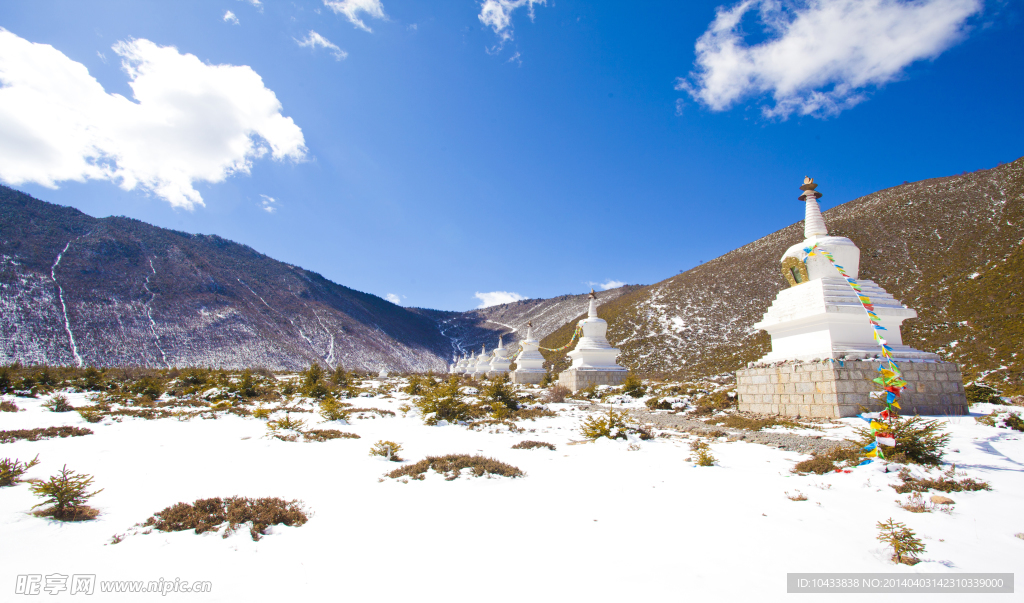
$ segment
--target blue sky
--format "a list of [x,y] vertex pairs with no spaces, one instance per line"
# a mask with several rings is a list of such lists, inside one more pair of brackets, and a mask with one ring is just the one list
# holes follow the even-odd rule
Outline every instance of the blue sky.
[[904,182],[993,167],[1024,155],[1024,41],[1021,3],[995,0],[850,0],[646,3],[506,0],[423,2],[379,0],[108,2],[31,1],[0,4],[0,180],[44,200],[76,207],[93,216],[125,215],[167,228],[223,236],[356,289],[416,306],[460,311],[505,298],[500,291],[535,298],[582,292],[592,285],[657,282],[803,218],[797,190],[805,174],[819,181],[825,208]]

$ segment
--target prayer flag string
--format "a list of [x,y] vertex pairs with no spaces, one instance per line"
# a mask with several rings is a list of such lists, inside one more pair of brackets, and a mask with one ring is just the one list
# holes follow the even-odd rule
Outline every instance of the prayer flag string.
[[893,351],[881,332],[887,329],[880,324],[880,319],[869,296],[864,293],[860,284],[846,272],[842,265],[837,264],[833,255],[816,243],[812,246],[804,248],[803,262],[806,264],[808,258],[818,255],[828,260],[851,288],[865,311],[873,333],[873,339],[881,348],[885,364],[880,364],[878,368],[879,376],[872,381],[881,385],[885,394],[885,409],[878,416],[879,421],[874,420],[870,421],[870,429],[876,440],[864,448],[867,458],[862,464],[870,463],[873,458],[885,458],[881,446],[896,447],[896,440],[892,428],[892,422],[898,418],[899,400],[901,393],[908,384],[903,380],[901,372],[892,355]]

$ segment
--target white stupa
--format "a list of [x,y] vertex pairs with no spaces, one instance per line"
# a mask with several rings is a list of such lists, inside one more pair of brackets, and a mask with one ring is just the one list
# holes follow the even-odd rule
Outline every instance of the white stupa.
[[510,369],[511,361],[508,356],[508,350],[504,348],[502,336],[499,336],[499,346],[494,350],[492,359],[490,361],[487,376],[491,378],[508,373]]
[[[772,339],[772,351],[758,361],[762,363],[830,358],[856,359],[877,357],[880,349],[874,338],[866,313],[855,291],[823,255],[810,256],[805,263],[806,249],[814,246],[830,252],[851,278],[858,279],[860,255],[859,248],[847,237],[829,236],[817,201],[822,195],[814,190],[818,185],[806,177],[800,198],[805,202],[805,240],[789,248],[781,258],[783,274],[791,287],[780,292],[760,322],[753,326],[768,332]],[[885,331],[886,340],[897,359],[936,360],[938,355],[911,348],[903,344],[900,329],[903,321],[917,316],[916,311],[903,305],[871,280],[856,280],[864,295],[870,299]]]
[[575,391],[593,384],[600,385],[618,385],[624,381],[628,373],[627,369],[617,364],[616,360],[620,350],[611,346],[606,337],[608,325],[606,321],[598,317],[597,312],[596,293],[592,290],[590,294],[588,317],[578,323],[583,332],[581,337],[574,350],[567,354],[572,361],[570,368],[560,374],[559,383]]
[[539,350],[539,341],[532,334],[532,320],[528,325],[526,339],[521,342],[522,349],[515,359],[517,367],[511,374],[512,383],[533,384],[540,383],[546,373],[543,365],[545,360]]
[[914,310],[906,307],[874,282],[859,279],[860,249],[849,238],[829,236],[817,201],[821,196],[811,178],[805,178],[800,199],[805,202],[805,240],[789,248],[782,257],[780,268],[790,287],[780,291],[760,322],[753,325],[771,334],[772,350],[759,361],[735,372],[740,411],[808,417],[846,417],[858,415],[866,408],[880,409],[875,382],[881,352],[868,316],[855,291],[824,255],[809,256],[805,250],[812,247],[829,252],[871,302],[886,341],[908,387],[901,393],[902,414],[934,414],[961,415],[968,412],[961,371],[955,363],[941,361],[937,355],[912,348],[902,343],[901,326],[904,320],[918,316]]
[[485,345],[482,345],[481,352],[476,358],[471,372],[474,377],[479,377],[486,376],[487,371],[490,369],[490,359],[486,352]]

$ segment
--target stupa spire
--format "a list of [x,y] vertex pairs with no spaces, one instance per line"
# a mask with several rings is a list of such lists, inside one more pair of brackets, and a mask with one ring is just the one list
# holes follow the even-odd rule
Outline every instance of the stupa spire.
[[527,340],[531,340],[533,339],[532,332],[532,320],[528,322],[528,329],[526,338]]
[[827,236],[828,232],[817,201],[823,195],[816,191],[817,183],[814,183],[813,179],[805,176],[804,183],[800,188],[804,193],[798,198],[805,202],[805,239],[809,239],[815,236]]
[[596,294],[593,287],[589,295],[590,300],[589,305],[588,318],[596,318],[598,317],[597,313]]

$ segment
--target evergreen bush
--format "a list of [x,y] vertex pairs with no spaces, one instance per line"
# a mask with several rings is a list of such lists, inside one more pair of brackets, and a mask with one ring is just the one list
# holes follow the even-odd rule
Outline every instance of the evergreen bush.
[[426,391],[422,398],[416,400],[414,404],[424,418],[425,425],[435,425],[442,420],[452,423],[459,421],[465,421],[472,418],[473,410],[465,401],[460,389],[461,385],[458,376],[453,376],[448,381],[437,385]]
[[[889,424],[895,437],[896,447],[879,446],[887,458],[894,461],[936,466],[942,463],[943,450],[950,439],[950,435],[943,433],[941,424],[937,421],[928,421],[919,416],[915,416],[908,419],[900,417],[890,420]],[[856,430],[860,446],[866,446],[875,441],[875,437],[869,429],[861,427]]]
[[970,404],[982,403],[1003,404],[1004,403],[998,392],[994,389],[985,385],[975,383],[965,387],[965,392],[967,400]]
[[74,407],[69,404],[67,397],[59,393],[42,405],[47,408],[52,412],[63,413],[75,410]]
[[690,444],[690,448],[696,458],[696,462],[698,466],[713,466],[717,459],[712,455],[709,444],[701,439],[697,438]]
[[86,474],[81,474],[67,469],[65,465],[59,474],[51,476],[47,482],[33,483],[30,487],[32,493],[44,499],[41,503],[34,505],[33,509],[47,505],[52,505],[48,508],[36,513],[40,515],[49,516],[62,521],[85,519],[93,519],[97,513],[86,506],[87,501],[103,490],[87,492],[95,478]]
[[880,530],[876,540],[891,546],[893,552],[892,560],[897,563],[901,563],[909,565],[914,565],[918,562],[917,555],[926,549],[923,543],[903,522],[896,522],[890,517],[886,522],[878,522],[876,527]]
[[340,402],[332,396],[328,396],[319,402],[319,413],[326,421],[346,421],[350,418],[351,412],[346,408],[352,405],[348,403]]
[[631,428],[633,428],[633,423],[630,419],[627,411],[616,412],[610,408],[608,414],[592,415],[584,419],[580,429],[582,434],[589,439],[596,439],[602,437],[606,437],[610,439],[625,439]]
[[623,389],[622,393],[630,396],[634,398],[642,397],[645,393],[646,389],[641,380],[637,376],[632,373],[629,373],[622,385]]
[[5,458],[0,461],[0,487],[10,486],[17,482],[24,473],[39,463],[38,455],[30,461],[24,463],[16,459]]
[[399,462],[403,460],[398,454],[402,449],[401,445],[395,442],[391,441],[380,440],[371,447],[370,452],[370,456],[380,456],[390,461]]

